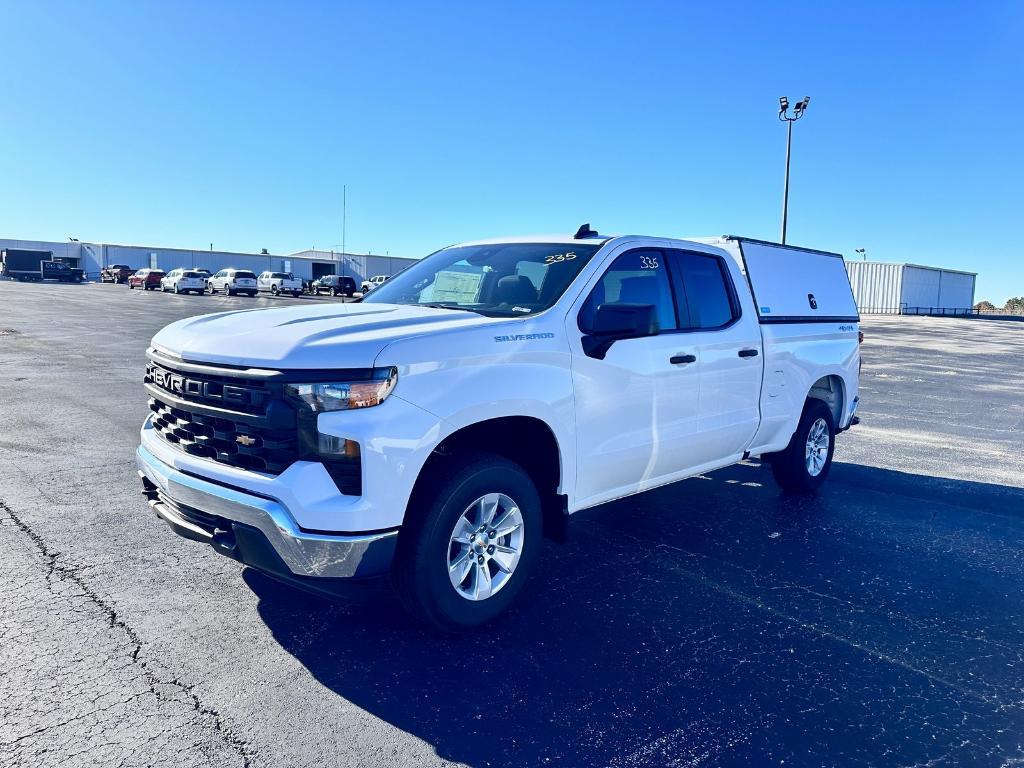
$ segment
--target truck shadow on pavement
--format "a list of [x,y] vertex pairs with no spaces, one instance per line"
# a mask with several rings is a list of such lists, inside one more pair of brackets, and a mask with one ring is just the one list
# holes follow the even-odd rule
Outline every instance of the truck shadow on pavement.
[[[768,470],[747,463],[580,514],[565,545],[547,544],[540,568],[514,610],[490,626],[460,638],[439,635],[409,620],[387,589],[354,602],[328,600],[296,591],[250,569],[244,578],[259,600],[259,613],[280,645],[300,661],[319,682],[355,705],[430,744],[441,758],[474,766],[543,765],[807,765],[927,761],[941,754],[957,754],[952,763],[975,764],[975,757],[1011,754],[1022,714],[989,704],[1020,687],[1012,668],[1020,642],[1024,489],[939,479],[841,463],[817,497],[791,497],[779,493]],[[1012,567],[997,564],[1002,548],[1016,550]],[[978,631],[993,643],[979,653]],[[987,547],[985,558],[971,559],[978,547]]]

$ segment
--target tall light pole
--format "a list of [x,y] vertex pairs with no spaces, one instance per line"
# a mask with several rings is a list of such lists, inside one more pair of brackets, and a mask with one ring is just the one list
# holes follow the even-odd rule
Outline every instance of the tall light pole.
[[860,249],[855,249],[855,252],[861,256],[862,260],[866,261],[866,252],[864,248],[858,248]]
[[788,208],[791,144],[793,123],[803,117],[809,103],[809,95],[794,105],[792,117],[789,113],[789,102],[786,96],[780,98],[779,120],[787,123],[787,143],[783,209],[782,213],[781,236],[782,245],[786,243]]

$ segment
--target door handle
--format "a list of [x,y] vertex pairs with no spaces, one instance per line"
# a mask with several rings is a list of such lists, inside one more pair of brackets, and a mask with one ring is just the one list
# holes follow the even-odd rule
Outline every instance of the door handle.
[[738,357],[754,357],[758,355],[758,349],[741,349],[738,353]]
[[697,359],[695,355],[691,354],[687,354],[683,355],[677,355],[670,358],[670,363],[675,365],[680,364],[694,363]]

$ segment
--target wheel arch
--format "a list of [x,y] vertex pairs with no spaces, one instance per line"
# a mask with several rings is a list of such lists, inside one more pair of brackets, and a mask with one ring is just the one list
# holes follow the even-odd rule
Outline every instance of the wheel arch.
[[556,540],[564,539],[568,515],[567,497],[560,492],[564,485],[564,464],[559,443],[554,431],[545,421],[534,416],[515,415],[495,417],[468,424],[450,433],[436,446],[420,469],[410,497],[410,505],[417,504],[417,497],[428,489],[430,479],[443,470],[445,464],[476,452],[493,453],[520,465],[533,480],[541,497],[545,535]]
[[847,400],[847,386],[841,375],[833,373],[824,375],[812,384],[805,401],[812,399],[823,401],[829,408],[832,414],[835,428],[840,428],[845,411]]

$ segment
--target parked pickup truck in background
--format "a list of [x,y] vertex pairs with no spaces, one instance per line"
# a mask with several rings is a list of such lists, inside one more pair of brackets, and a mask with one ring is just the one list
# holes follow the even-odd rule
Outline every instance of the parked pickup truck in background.
[[759,455],[786,492],[805,493],[817,490],[829,473],[837,434],[854,424],[858,401],[859,319],[841,255],[734,237],[686,240],[641,236],[603,237],[584,226],[575,235],[482,241],[442,249],[407,268],[358,303],[307,305],[188,318],[167,326],[153,338],[144,382],[151,411],[142,428],[137,463],[150,504],[175,531],[292,584],[319,590],[339,589],[348,580],[388,575],[413,614],[445,630],[459,631],[494,618],[517,596],[542,553],[541,536],[561,537],[570,514]]
[[301,280],[296,278],[290,273],[265,271],[257,277],[257,287],[259,291],[269,291],[272,295],[276,296],[282,293],[289,293],[294,297],[299,297],[303,292],[303,285]]
[[367,293],[386,282],[390,277],[386,275],[378,275],[372,277],[367,280],[362,281],[360,290],[363,294]]
[[102,268],[100,275],[101,282],[118,284],[123,283],[127,283],[129,279],[136,271],[127,265],[111,265],[106,267]]
[[5,249],[0,252],[0,275],[23,281],[31,281],[54,280],[62,282],[82,282],[85,277],[82,269],[69,267],[64,263],[52,260],[52,251],[47,251],[20,249]]

